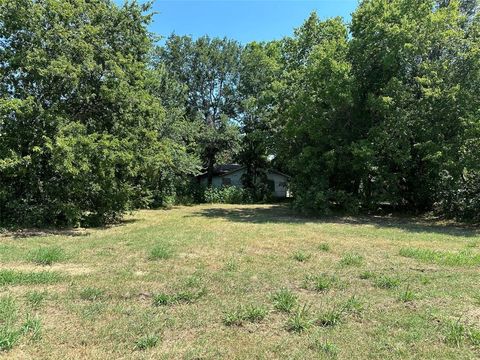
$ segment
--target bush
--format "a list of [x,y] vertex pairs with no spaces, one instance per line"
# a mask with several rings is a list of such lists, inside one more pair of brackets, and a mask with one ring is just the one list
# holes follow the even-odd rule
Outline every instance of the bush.
[[212,203],[235,204],[244,204],[253,203],[252,198],[250,192],[240,187],[232,186],[225,186],[220,188],[210,187],[206,189],[204,195],[204,199],[206,203]]
[[439,200],[435,205],[436,212],[449,218],[465,221],[480,223],[480,172],[471,171],[473,172],[463,174],[462,179],[456,180],[447,171],[441,172],[441,187]]

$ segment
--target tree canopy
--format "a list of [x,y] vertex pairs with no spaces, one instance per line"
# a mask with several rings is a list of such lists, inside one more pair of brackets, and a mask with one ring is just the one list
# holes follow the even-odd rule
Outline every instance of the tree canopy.
[[421,212],[430,211],[456,219],[480,221],[480,18],[477,0],[362,0],[348,25],[340,18],[322,20],[313,12],[291,36],[280,40],[242,45],[231,39],[171,35],[161,46],[147,29],[152,16],[149,6],[127,1],[122,7],[109,0],[0,0],[0,224],[22,226],[103,224],[117,220],[129,209],[188,201],[201,201],[201,189],[193,177],[205,171],[210,185],[216,163],[238,161],[248,169],[242,181],[254,200],[267,201],[266,170],[274,167],[290,174],[294,207],[301,211],[325,214],[338,210],[350,212],[389,210]]

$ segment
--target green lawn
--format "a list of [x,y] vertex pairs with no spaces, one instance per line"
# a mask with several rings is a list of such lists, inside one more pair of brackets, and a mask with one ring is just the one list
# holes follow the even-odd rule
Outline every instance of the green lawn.
[[0,236],[0,357],[28,359],[53,358],[114,359],[118,358],[235,359],[387,358],[471,359],[480,357],[480,234],[475,230],[410,219],[391,219],[372,217],[315,219],[297,216],[283,206],[202,205],[165,210],[136,212],[120,225],[108,228],[55,232],[27,231]]

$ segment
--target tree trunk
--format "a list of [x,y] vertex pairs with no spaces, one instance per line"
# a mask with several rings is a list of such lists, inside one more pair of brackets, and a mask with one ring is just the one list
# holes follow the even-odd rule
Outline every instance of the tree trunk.
[[207,181],[208,187],[211,187],[213,179],[214,167],[215,159],[213,158],[215,157],[210,154],[208,157],[207,164],[208,162],[207,169]]

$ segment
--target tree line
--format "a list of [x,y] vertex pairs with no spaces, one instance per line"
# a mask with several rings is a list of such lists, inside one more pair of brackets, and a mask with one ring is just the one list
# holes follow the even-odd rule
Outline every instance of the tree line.
[[327,214],[333,211],[359,212],[387,209],[418,212],[433,211],[443,216],[472,221],[480,221],[480,23],[477,0],[362,0],[348,25],[340,18],[321,20],[315,12],[289,37],[279,40],[242,45],[233,39],[170,35],[164,42],[147,30],[153,15],[148,4],[129,2],[120,7],[110,0],[0,0],[0,226],[97,225],[118,221],[127,210],[203,200],[201,189],[193,177],[205,171],[210,184],[215,164],[238,161],[248,169],[242,181],[254,202],[268,199],[266,172],[272,166],[291,175],[290,187],[294,195],[293,206],[300,211]]

